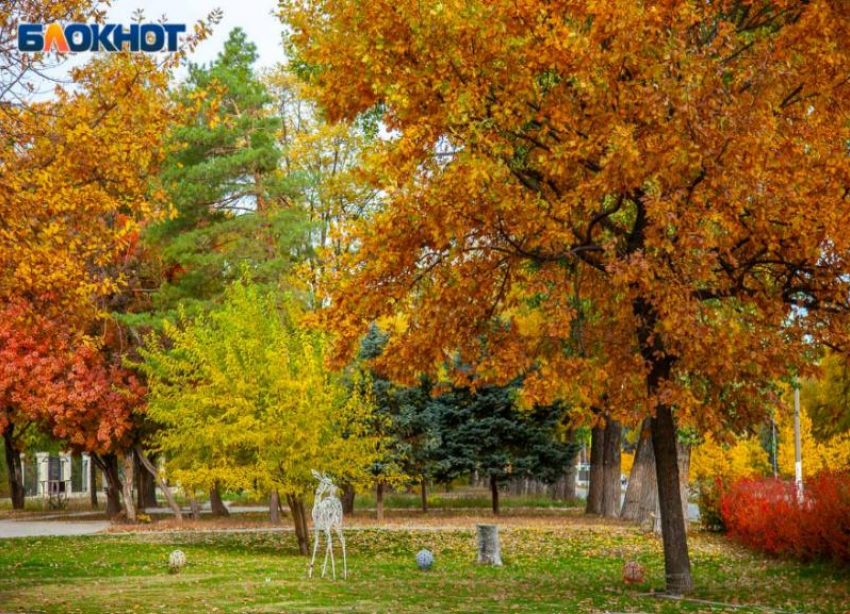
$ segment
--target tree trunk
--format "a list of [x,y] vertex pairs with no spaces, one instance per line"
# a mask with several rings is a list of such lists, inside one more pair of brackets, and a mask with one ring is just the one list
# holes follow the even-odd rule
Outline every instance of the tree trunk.
[[645,419],[641,426],[634,462],[631,470],[621,512],[621,518],[628,520],[639,520],[640,503],[643,486],[649,473],[654,473],[654,457],[652,453],[650,427],[650,419]]
[[280,503],[279,494],[277,489],[273,489],[270,494],[269,507],[269,517],[271,523],[276,524],[280,524],[281,520],[280,511]]
[[345,482],[342,487],[342,494],[341,501],[344,515],[349,515],[354,513],[356,491],[353,485]]
[[383,481],[379,480],[376,486],[376,504],[377,522],[382,523],[384,519],[384,503],[383,499],[384,491],[384,485]]
[[499,488],[497,479],[495,475],[490,475],[490,486],[492,502],[492,510],[493,514],[498,516],[500,513],[500,507]]
[[134,459],[134,473],[136,477],[137,499],[137,509],[140,511],[150,508],[155,508],[159,507],[156,494],[156,483],[153,474],[145,469],[137,453]]
[[[576,489],[577,467],[578,454],[575,454],[567,466],[563,477],[564,483],[562,498],[566,501],[575,501],[577,498]],[[570,429],[568,433],[568,443],[575,444],[576,433],[574,429]]]
[[646,443],[646,472],[643,477],[639,499],[636,520],[645,530],[661,534],[660,512],[657,483],[657,471],[655,461],[654,448],[652,444],[650,427],[649,439]]
[[[665,566],[667,592],[675,596],[693,591],[693,584],[682,504],[677,453],[677,432],[671,407],[658,402],[651,423],[652,440],[655,458],[657,484]],[[652,303],[643,298],[637,298],[632,303],[633,312],[638,322],[637,335],[641,354],[649,369],[646,379],[648,396],[654,399],[665,381],[669,380],[675,360],[666,350],[662,336],[655,330],[659,315]],[[641,223],[639,219],[635,223],[636,241],[643,243]]]
[[603,474],[602,499],[602,514],[607,517],[618,517],[620,509],[621,485],[621,442],[622,428],[619,422],[608,417],[606,422],[603,451]]
[[291,512],[300,554],[306,556],[310,556],[309,531],[306,517],[307,517],[305,506],[302,498],[286,494],[287,500]]
[[[138,458],[141,463],[153,477],[166,498],[167,502],[174,513],[177,520],[182,522],[182,512],[168,485],[156,469],[155,465],[147,457],[140,446],[136,446],[135,451]],[[199,516],[194,519],[199,519]]]
[[685,526],[687,527],[688,512],[689,476],[689,469],[691,450],[691,446],[677,441],[677,453],[680,488],[682,504],[683,516],[685,520]]
[[92,509],[96,510],[98,509],[97,486],[97,465],[89,454],[89,476],[90,504]]
[[25,490],[22,467],[20,457],[20,452],[15,445],[14,436],[14,425],[10,423],[3,432],[4,445],[8,479],[13,509],[18,510],[24,509],[25,505]]
[[201,521],[201,516],[200,505],[199,505],[193,489],[189,498],[191,516],[194,521]]
[[427,485],[427,480],[424,474],[421,478],[421,508],[423,513],[428,513]]
[[603,483],[604,485],[604,467],[603,463],[604,451],[605,430],[602,426],[597,426],[592,429],[591,434],[590,468],[588,492],[586,506],[586,513],[591,514],[602,515]]
[[652,419],[652,438],[655,455],[658,496],[661,515],[661,526],[665,559],[665,565],[667,592],[676,595],[688,593],[694,590],[687,543],[687,537],[682,505],[677,449],[677,434],[671,408],[660,404],[656,409],[656,417]]
[[209,495],[212,516],[224,517],[228,517],[230,513],[227,507],[223,503],[220,492],[219,484],[215,483],[211,489]]
[[99,466],[106,484],[106,494],[107,500],[106,513],[111,519],[117,516],[122,512],[121,497],[122,486],[118,468],[118,460],[116,454],[106,454],[101,456],[92,453],[91,457]]
[[123,499],[125,510],[125,514],[127,522],[136,523],[136,509],[132,491],[133,487],[134,464],[132,451],[124,454],[123,463],[124,470],[123,491]]

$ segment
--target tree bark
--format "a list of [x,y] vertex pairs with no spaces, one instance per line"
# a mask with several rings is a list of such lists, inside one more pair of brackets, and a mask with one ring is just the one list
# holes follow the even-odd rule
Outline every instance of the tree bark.
[[106,482],[106,494],[107,500],[106,513],[111,519],[117,516],[122,512],[121,497],[122,485],[118,470],[118,462],[116,454],[107,454],[100,456],[92,453],[91,457],[98,465]]
[[603,456],[602,515],[615,518],[619,516],[621,491],[621,442],[622,428],[619,422],[607,417],[604,437]]
[[[677,452],[677,432],[671,407],[657,402],[651,424],[652,440],[655,458],[659,505],[665,565],[667,593],[679,595],[691,592],[693,588],[685,522],[683,514]],[[656,329],[658,314],[651,302],[643,298],[637,298],[632,303],[633,312],[638,322],[637,334],[641,355],[649,368],[646,379],[648,398],[655,398],[663,383],[670,378],[675,358],[669,355],[665,348],[663,338]],[[642,224],[646,224],[644,219],[635,222],[635,243],[643,243]]]
[[210,490],[209,496],[210,500],[211,512],[213,516],[224,517],[230,516],[230,512],[223,502],[220,492],[219,484],[216,482]]
[[689,478],[689,469],[691,450],[690,445],[677,441],[677,451],[678,467],[680,482],[680,487],[683,515],[685,522],[687,528],[688,510]]
[[[564,483],[562,498],[566,501],[574,501],[577,499],[576,488],[578,454],[575,454],[570,462],[567,466],[563,477]],[[574,429],[570,429],[568,433],[568,443],[575,444],[576,433]]]
[[492,502],[492,510],[493,514],[497,516],[500,515],[500,505],[499,488],[497,479],[495,475],[490,475],[490,486]]
[[421,508],[423,513],[428,513],[427,485],[427,478],[423,475],[420,482],[421,486]]
[[127,522],[134,523],[137,521],[135,504],[132,490],[133,486],[134,464],[132,452],[125,452],[123,460],[124,475],[123,486],[123,499],[125,510],[125,515]]
[[665,562],[667,592],[677,595],[685,594],[693,591],[693,583],[687,543],[687,537],[682,505],[677,449],[677,434],[671,408],[660,404],[656,409],[656,416],[652,420],[652,438],[655,455],[657,484]]
[[303,498],[287,494],[287,501],[291,512],[300,554],[306,556],[310,556],[309,531],[307,521],[307,516]]
[[652,453],[650,427],[650,422],[648,418],[642,423],[633,465],[630,474],[621,512],[621,518],[628,520],[638,520],[640,511],[640,503],[643,486],[648,474],[655,471],[654,464],[654,457]]
[[344,483],[342,487],[342,494],[341,501],[343,508],[343,512],[346,516],[354,513],[356,491],[353,485],[349,483]]
[[139,511],[143,511],[148,508],[155,508],[159,507],[156,494],[156,482],[153,474],[145,469],[139,456],[135,453],[134,464],[134,474],[136,477],[136,485],[137,493],[136,506]]
[[276,524],[280,524],[281,520],[280,511],[280,501],[279,494],[277,489],[273,489],[270,494],[269,507],[269,518],[271,523]]
[[200,507],[196,498],[194,489],[193,489],[189,498],[190,508],[191,515],[193,520],[197,521],[201,521],[201,514]]
[[642,481],[637,513],[635,520],[646,530],[661,534],[660,511],[657,483],[657,479],[654,450],[652,443],[650,428],[649,439],[646,445],[647,450],[645,454],[647,467]]
[[135,451],[138,458],[141,463],[153,477],[166,498],[169,506],[174,513],[177,520],[182,522],[183,519],[181,510],[171,490],[165,481],[156,469],[155,465],[147,457],[140,446],[136,446]]
[[597,426],[592,429],[591,434],[590,468],[588,492],[586,506],[586,513],[591,514],[602,515],[602,510],[603,487],[604,481],[604,468],[603,464],[605,432],[604,427]]
[[97,486],[97,466],[91,454],[89,457],[89,476],[90,504],[92,509],[96,510],[98,509]]
[[379,479],[376,486],[376,508],[377,522],[382,523],[384,519],[384,503],[383,499],[384,491],[384,485],[383,481]]
[[24,509],[25,505],[25,490],[22,467],[20,457],[20,452],[15,445],[14,436],[14,425],[10,422],[3,432],[4,445],[8,479],[13,509],[18,510]]

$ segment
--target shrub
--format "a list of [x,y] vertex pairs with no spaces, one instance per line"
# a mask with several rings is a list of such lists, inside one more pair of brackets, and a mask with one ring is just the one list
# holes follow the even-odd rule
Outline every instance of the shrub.
[[713,480],[707,479],[700,480],[697,484],[697,502],[700,514],[700,522],[705,529],[711,531],[724,531],[725,527],[721,512],[721,497],[723,493],[723,482],[719,477]]
[[798,558],[804,560],[827,559],[850,564],[850,473],[830,473],[824,472],[805,482],[804,496],[800,497],[793,481],[774,479],[744,480],[738,482],[721,494],[720,510],[723,521],[732,537],[749,547],[774,555]]

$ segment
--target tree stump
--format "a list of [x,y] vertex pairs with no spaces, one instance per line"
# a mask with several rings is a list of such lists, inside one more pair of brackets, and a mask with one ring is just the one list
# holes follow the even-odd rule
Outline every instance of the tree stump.
[[477,525],[478,543],[478,563],[487,565],[502,566],[499,538],[497,525],[482,525]]

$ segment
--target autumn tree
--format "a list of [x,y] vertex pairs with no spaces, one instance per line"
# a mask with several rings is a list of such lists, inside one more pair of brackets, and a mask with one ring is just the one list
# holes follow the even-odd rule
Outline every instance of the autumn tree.
[[282,156],[281,164],[292,188],[294,202],[307,218],[309,248],[305,254],[305,262],[299,268],[299,277],[305,281],[317,305],[325,298],[320,283],[327,264],[333,265],[334,258],[351,249],[351,245],[345,239],[346,229],[350,223],[367,215],[377,201],[378,193],[374,186],[363,179],[359,164],[378,135],[380,114],[373,111],[348,122],[328,122],[321,110],[310,97],[309,85],[302,79],[310,68],[293,61],[270,72],[264,78],[276,110],[275,114],[280,122],[277,137]]
[[[627,373],[642,380],[656,463],[668,591],[681,594],[693,588],[675,450],[677,424],[691,424],[704,431],[743,427],[763,417],[762,382],[785,375],[808,340],[843,345],[847,332],[850,158],[847,154],[850,56],[850,7],[845,3],[794,0],[697,2],[690,0],[647,6],[631,2],[451,1],[425,6],[418,2],[283,1],[281,15],[290,24],[299,59],[308,66],[317,97],[331,118],[349,120],[379,107],[389,136],[370,166],[371,179],[387,196],[383,209],[353,231],[358,251],[341,263],[329,319],[351,353],[367,322],[390,312],[405,312],[410,326],[387,345],[386,362],[400,375],[429,370],[456,349],[485,376],[504,380],[526,371],[525,393],[533,399],[556,397],[583,367],[581,359],[561,351],[575,315],[575,293],[611,310],[628,334],[617,352],[607,353],[607,372]],[[545,326],[520,337],[514,313],[531,304],[544,315]],[[585,387],[589,404],[599,397],[596,388]]]
[[820,361],[820,373],[804,382],[801,391],[801,402],[812,419],[814,433],[822,439],[850,431],[850,367],[846,355],[828,351]]
[[303,325],[299,308],[291,298],[281,299],[249,281],[238,281],[227,289],[224,304],[209,313],[164,324],[167,345],[152,336],[149,346],[141,351],[145,361],[139,365],[149,380],[148,415],[164,427],[156,435],[157,449],[165,454],[167,475],[190,492],[197,488],[208,489],[215,484],[258,492],[276,491],[287,497],[302,553],[307,554],[308,543],[305,501],[316,485],[309,470],[325,471],[339,479],[363,484],[367,480],[366,468],[373,460],[376,443],[366,430],[372,404],[363,393],[368,387],[348,385],[340,375],[326,370],[324,363],[327,345],[325,335]]

